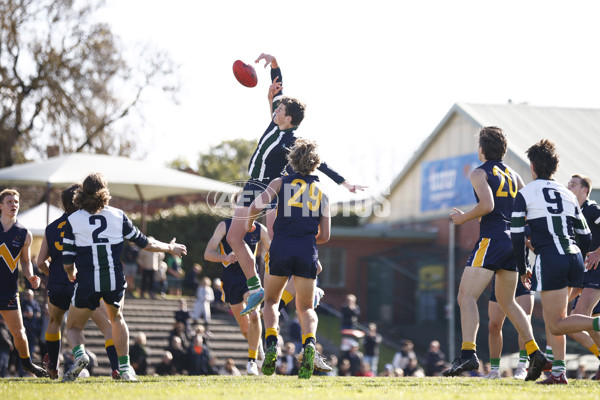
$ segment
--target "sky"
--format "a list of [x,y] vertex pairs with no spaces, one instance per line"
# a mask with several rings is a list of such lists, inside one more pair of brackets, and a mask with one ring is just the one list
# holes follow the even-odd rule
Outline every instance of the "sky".
[[[178,106],[154,91],[144,97],[145,126],[140,127],[139,155],[145,160],[163,164],[180,157],[196,166],[199,154],[222,141],[239,138],[258,140],[270,121],[266,94],[270,81],[269,70],[254,64],[259,78],[257,88],[245,88],[236,81],[231,70],[235,59],[251,64],[263,52],[275,55],[281,67],[285,93],[307,103],[307,114],[296,135],[319,141],[321,156],[350,182],[370,186],[360,197],[383,192],[456,102],[502,104],[510,100],[537,106],[600,108],[599,1],[478,0],[360,1],[345,0],[259,1],[109,0],[98,17],[110,24],[125,46],[140,46],[145,42],[167,51],[178,65],[181,88]],[[344,189],[326,181],[325,190],[335,201],[355,198]]]

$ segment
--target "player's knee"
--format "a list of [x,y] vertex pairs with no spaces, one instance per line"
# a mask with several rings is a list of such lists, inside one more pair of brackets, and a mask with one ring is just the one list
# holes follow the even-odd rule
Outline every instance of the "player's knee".
[[496,321],[494,321],[490,320],[488,324],[488,329],[490,333],[497,333],[501,331],[502,329],[502,324],[501,324]]

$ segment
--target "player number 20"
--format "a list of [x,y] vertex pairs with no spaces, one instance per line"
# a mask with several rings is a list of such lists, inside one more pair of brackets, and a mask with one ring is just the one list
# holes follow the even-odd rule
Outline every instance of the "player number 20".
[[[300,186],[300,188],[287,202],[288,206],[303,208],[303,203],[298,200],[306,190],[308,185],[304,180],[300,179],[294,179],[291,184],[294,186]],[[308,194],[311,200],[306,202],[307,207],[312,211],[318,210],[320,206],[322,193],[318,187],[315,183],[311,183],[308,189],[309,190]]]
[[[500,176],[500,184],[496,192],[496,197],[508,197],[509,193],[512,198],[515,198],[518,190],[516,183],[514,183],[510,174],[508,168],[504,171],[500,170],[498,167],[494,167],[493,172],[494,176]],[[506,183],[508,180],[508,193],[504,187]]]

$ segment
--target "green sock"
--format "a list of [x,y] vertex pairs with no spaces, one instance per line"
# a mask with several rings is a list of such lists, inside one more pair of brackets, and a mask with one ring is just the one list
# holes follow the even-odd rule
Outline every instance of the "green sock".
[[255,291],[261,288],[261,283],[259,277],[256,275],[247,280],[247,286],[250,291]]
[[595,317],[593,320],[593,329],[596,331],[600,331],[600,317]]
[[551,371],[553,375],[557,376],[566,372],[566,365],[564,360],[554,360],[552,368],[552,371]]
[[491,358],[490,361],[491,367],[491,371],[499,371],[500,362],[500,358]]
[[119,363],[119,373],[121,373],[121,374],[130,370],[131,369],[130,360],[129,356],[127,355],[125,356],[120,356],[118,357]]
[[518,366],[519,368],[523,368],[526,366],[528,359],[527,351],[525,350],[520,350],[519,353],[519,361]]
[[72,352],[75,359],[79,358],[80,357],[84,354],[85,354],[85,349],[83,344],[74,347]]
[[554,360],[554,356],[553,354],[552,347],[551,346],[546,346],[545,354],[546,354],[547,359],[551,362],[555,361]]

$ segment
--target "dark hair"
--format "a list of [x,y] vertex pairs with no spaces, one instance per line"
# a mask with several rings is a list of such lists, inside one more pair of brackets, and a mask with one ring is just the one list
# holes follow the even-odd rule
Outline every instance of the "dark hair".
[[501,128],[493,126],[488,126],[481,129],[479,133],[479,145],[481,148],[486,160],[502,160],[507,150],[507,139]]
[[530,147],[526,152],[528,158],[533,165],[534,171],[539,179],[551,179],[552,175],[556,172],[559,162],[559,158],[554,143],[546,139],[543,139]]
[[104,177],[101,173],[93,173],[87,176],[83,182],[82,187],[76,191],[73,200],[76,207],[83,209],[93,214],[99,211],[107,205],[111,197],[107,187],[107,183]]
[[61,192],[61,199],[64,211],[69,214],[74,212],[78,210],[78,208],[73,202],[75,195],[77,191],[82,189],[82,185],[79,183],[74,183],[69,186]]
[[291,122],[292,126],[296,127],[300,125],[303,120],[306,108],[305,104],[294,98],[288,97],[282,97],[280,104],[285,105],[285,115],[291,117]]
[[581,186],[587,189],[587,194],[589,198],[589,196],[592,190],[592,182],[590,178],[584,175],[578,174],[574,174],[570,177],[572,178],[576,178],[580,180],[580,182]]
[[294,145],[290,150],[287,156],[288,161],[291,167],[297,172],[303,175],[307,175],[315,171],[322,162],[318,153],[318,144],[314,141],[300,138],[295,141]]

